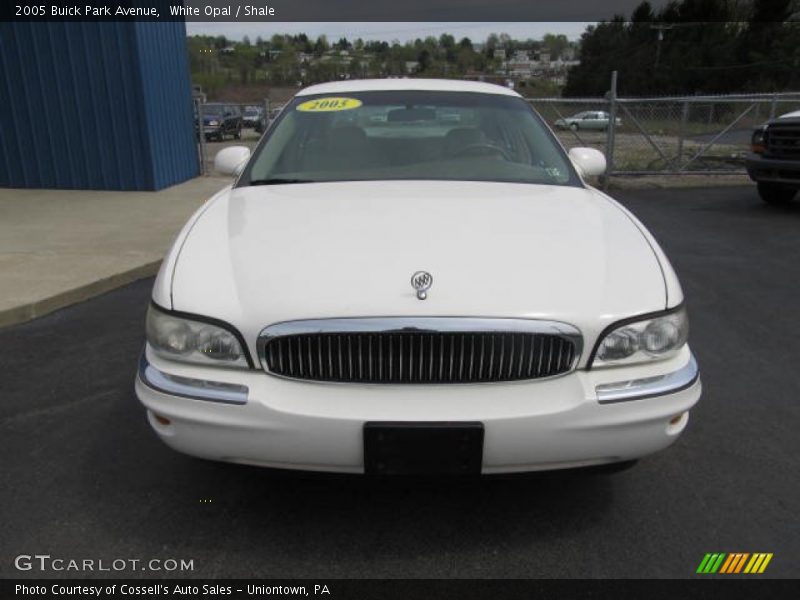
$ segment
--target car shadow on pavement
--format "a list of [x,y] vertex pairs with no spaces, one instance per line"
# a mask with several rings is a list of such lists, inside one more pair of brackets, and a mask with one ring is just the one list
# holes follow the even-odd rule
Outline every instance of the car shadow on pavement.
[[[113,464],[103,464],[104,451],[111,442],[103,437],[130,436],[130,422],[127,430],[108,430],[97,439],[91,462],[82,471],[92,480],[76,484],[79,491],[107,490],[101,499],[88,496],[98,537],[123,539],[136,555],[161,545],[230,576],[250,576],[258,569],[256,557],[280,568],[281,576],[305,576],[324,573],[330,576],[404,576],[469,576],[463,553],[501,560],[503,554],[529,551],[532,545],[546,547],[562,538],[582,536],[605,519],[612,502],[614,486],[626,474],[608,475],[585,470],[461,479],[422,477],[380,478],[277,470],[200,460],[181,455],[163,446],[153,433],[135,426],[139,456],[127,452]],[[451,552],[460,556],[457,564],[434,567],[436,561],[447,560]],[[359,564],[373,568],[359,575]],[[208,576],[204,569],[195,576]]]

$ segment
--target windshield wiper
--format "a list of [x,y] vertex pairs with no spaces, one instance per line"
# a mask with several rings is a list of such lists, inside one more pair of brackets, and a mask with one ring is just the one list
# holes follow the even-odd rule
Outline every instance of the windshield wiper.
[[249,181],[249,185],[273,185],[286,184],[309,183],[314,183],[313,180],[300,179],[292,178],[279,178],[274,178],[257,179]]

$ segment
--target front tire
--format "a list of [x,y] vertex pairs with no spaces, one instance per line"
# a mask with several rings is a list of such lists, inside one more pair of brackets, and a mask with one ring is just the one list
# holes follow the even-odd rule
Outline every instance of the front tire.
[[638,459],[617,462],[589,467],[589,470],[593,473],[606,475],[613,474],[629,470],[638,464]]
[[780,184],[759,182],[757,186],[759,195],[763,201],[773,205],[784,205],[790,202],[796,194],[797,190]]

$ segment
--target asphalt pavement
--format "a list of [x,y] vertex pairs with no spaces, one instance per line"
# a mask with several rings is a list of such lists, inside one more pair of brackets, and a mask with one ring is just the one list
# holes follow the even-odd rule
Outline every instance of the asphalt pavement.
[[682,438],[670,449],[641,461],[634,469],[609,476],[580,472],[463,480],[368,480],[358,477],[291,473],[195,460],[168,450],[150,430],[132,388],[137,359],[143,343],[143,321],[152,279],[142,281],[30,322],[0,330],[0,484],[3,518],[0,522],[0,575],[7,577],[105,577],[109,572],[17,572],[12,561],[20,554],[44,554],[69,559],[192,559],[195,569],[185,572],[120,571],[117,576],[272,577],[692,577],[705,552],[771,552],[774,557],[763,577],[798,577],[800,553],[800,449],[799,302],[800,288],[800,202],[783,210],[763,205],[750,187],[618,192],[617,196],[642,219],[661,242],[682,279],[691,317],[690,341],[701,368],[705,391]]

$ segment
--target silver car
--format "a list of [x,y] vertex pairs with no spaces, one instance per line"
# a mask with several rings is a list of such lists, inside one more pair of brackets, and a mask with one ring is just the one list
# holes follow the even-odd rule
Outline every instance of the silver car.
[[[609,113],[602,111],[585,111],[563,119],[558,119],[555,123],[556,128],[561,129],[572,129],[573,131],[584,130],[599,130],[603,131],[608,128],[610,121],[610,117]],[[622,125],[621,120],[618,116],[615,120],[617,128]]]

